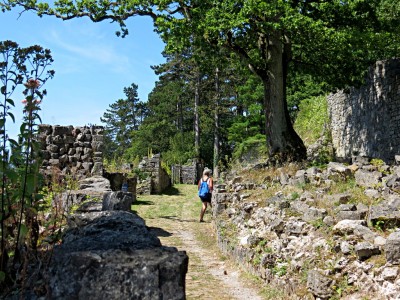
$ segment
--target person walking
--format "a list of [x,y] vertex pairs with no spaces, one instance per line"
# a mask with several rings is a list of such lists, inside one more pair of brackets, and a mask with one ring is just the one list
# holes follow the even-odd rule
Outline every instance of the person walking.
[[202,178],[199,180],[198,187],[198,195],[202,203],[202,206],[200,216],[200,222],[204,222],[203,218],[208,205],[209,203],[211,206],[211,199],[213,187],[213,180],[211,176],[211,170],[207,168],[205,168],[203,172]]

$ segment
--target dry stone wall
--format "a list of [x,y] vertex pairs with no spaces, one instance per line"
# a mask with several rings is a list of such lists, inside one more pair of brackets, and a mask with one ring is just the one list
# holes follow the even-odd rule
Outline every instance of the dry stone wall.
[[400,59],[393,59],[384,61],[378,61],[369,69],[365,85],[358,89],[352,87],[348,91],[343,90],[328,96],[328,104],[331,124],[333,144],[338,158],[349,159],[355,156],[363,156],[382,159],[388,162],[393,161],[395,155],[399,154],[398,146],[400,141]]
[[64,126],[55,125],[55,126],[43,124],[39,126],[38,135],[38,139],[40,143],[40,151],[43,159],[42,170],[45,174],[51,175],[55,170],[59,170],[63,174],[75,174],[79,178],[103,174],[103,126],[82,127]]
[[194,160],[184,165],[174,165],[171,170],[172,172],[172,177],[173,183],[193,184],[197,183],[202,174],[203,166],[203,164],[199,163],[198,163]]
[[139,169],[143,172],[149,174],[149,178],[139,183],[137,187],[137,194],[159,194],[167,188],[171,186],[171,179],[167,172],[162,168],[161,163],[161,159],[160,154],[156,154],[149,158],[145,156],[139,165]]

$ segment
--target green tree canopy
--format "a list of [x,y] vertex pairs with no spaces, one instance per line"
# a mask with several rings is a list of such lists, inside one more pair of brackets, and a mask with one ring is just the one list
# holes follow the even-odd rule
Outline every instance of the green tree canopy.
[[332,88],[360,82],[363,73],[374,60],[387,58],[399,54],[399,5],[389,0],[290,0],[286,1],[276,0],[267,1],[263,0],[220,1],[210,0],[175,1],[161,0],[154,1],[134,0],[117,1],[113,2],[80,0],[76,1],[61,0],[50,4],[44,1],[28,0],[11,0],[3,2],[3,9],[8,9],[16,5],[37,11],[39,15],[54,15],[65,20],[73,18],[88,16],[94,23],[109,19],[118,22],[121,26],[123,35],[127,33],[124,21],[132,16],[147,15],[153,18],[156,28],[167,45],[167,51],[177,52],[192,45],[199,49],[209,50],[210,46],[224,48],[237,55],[263,83],[263,103],[266,123],[265,128],[269,153],[281,159],[302,159],[305,155],[304,144],[293,129],[288,111],[286,99],[288,76],[297,72],[310,74],[320,81],[324,81]]
[[140,124],[147,113],[146,104],[139,100],[137,91],[138,87],[134,82],[130,87],[125,87],[123,90],[127,98],[125,99],[120,99],[109,105],[109,107],[100,119],[105,125],[105,142],[106,148],[104,152],[106,158],[110,159],[114,157],[122,157],[127,149],[130,147],[132,141],[131,139],[133,131],[138,130]]

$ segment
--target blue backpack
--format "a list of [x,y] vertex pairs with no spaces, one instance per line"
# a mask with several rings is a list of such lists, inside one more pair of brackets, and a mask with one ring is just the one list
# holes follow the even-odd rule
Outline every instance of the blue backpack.
[[200,185],[200,188],[198,192],[198,196],[201,197],[206,197],[209,193],[209,189],[208,182],[207,184],[208,178],[205,182],[203,179],[201,179],[202,181]]

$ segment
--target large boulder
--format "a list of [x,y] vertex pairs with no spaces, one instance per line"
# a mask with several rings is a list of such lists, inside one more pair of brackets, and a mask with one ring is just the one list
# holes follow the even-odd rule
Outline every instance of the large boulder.
[[75,215],[74,220],[69,219],[71,227],[67,230],[62,245],[55,247],[49,275],[49,298],[54,299],[185,299],[185,277],[188,265],[188,257],[184,251],[179,251],[175,248],[161,246],[159,239],[148,231],[143,220],[134,213],[123,211],[105,211],[80,214]]

